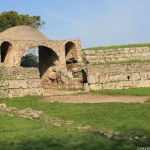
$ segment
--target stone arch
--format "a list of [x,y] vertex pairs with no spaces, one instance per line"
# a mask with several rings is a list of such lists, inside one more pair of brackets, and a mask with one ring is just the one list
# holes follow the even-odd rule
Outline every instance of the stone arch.
[[10,42],[6,41],[2,42],[0,47],[1,59],[1,63],[4,63],[4,65],[9,67],[12,66],[13,66],[13,55],[12,44]]
[[[46,86],[53,87],[57,87],[57,72],[59,72],[59,58],[57,53],[51,48],[47,46],[46,46],[43,44],[42,43],[37,46],[36,42],[35,44],[29,45],[28,44],[28,49],[35,48],[33,47],[38,47],[38,56],[39,62],[38,66],[39,70],[39,75],[41,79],[43,85]],[[23,53],[27,51],[28,50],[24,50],[22,53],[23,56]]]
[[65,54],[66,64],[75,63],[77,63],[77,49],[75,43],[71,42],[73,41],[68,41],[65,45]]

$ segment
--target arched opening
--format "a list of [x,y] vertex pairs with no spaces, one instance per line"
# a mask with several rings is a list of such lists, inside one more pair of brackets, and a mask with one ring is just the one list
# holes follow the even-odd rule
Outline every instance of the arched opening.
[[[21,65],[23,67],[38,67],[39,71],[39,75],[42,81],[43,86],[56,87],[58,86],[58,62],[59,58],[55,52],[52,49],[45,46],[39,46],[30,49],[24,53],[22,58]],[[24,65],[23,63],[24,59],[27,57],[31,59],[28,59]],[[36,62],[35,64],[35,60],[36,58]],[[30,61],[32,60],[33,62]],[[32,58],[33,56],[33,60]]]
[[1,56],[1,63],[3,63],[7,66],[11,66],[13,62],[12,61],[13,58],[12,53],[12,44],[10,44],[10,43],[6,41],[2,43],[0,48]]
[[45,85],[49,85],[54,87],[58,85],[58,82],[57,75],[59,71],[58,70],[58,62],[59,58],[57,54],[50,48],[43,46],[39,46],[39,66],[40,76],[42,80],[42,83]]
[[21,63],[20,66],[25,67],[38,67],[39,65],[39,60],[38,51],[38,47],[35,47],[30,49],[24,53],[21,59]]
[[75,44],[72,42],[67,42],[65,46],[65,52],[66,64],[77,63],[77,52]]

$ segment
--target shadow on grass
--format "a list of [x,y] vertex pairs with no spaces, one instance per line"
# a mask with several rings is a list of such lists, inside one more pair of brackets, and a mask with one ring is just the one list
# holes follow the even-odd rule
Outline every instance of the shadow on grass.
[[15,143],[11,142],[9,144],[9,140],[8,142],[0,143],[0,149],[3,150],[119,150],[136,149],[137,147],[137,146],[130,143],[128,143],[112,141],[106,139],[100,138],[95,141],[95,140],[86,138],[81,140],[82,141],[69,139],[46,138],[40,138],[42,139],[32,140],[34,139],[28,140],[30,139],[24,139],[23,141]]

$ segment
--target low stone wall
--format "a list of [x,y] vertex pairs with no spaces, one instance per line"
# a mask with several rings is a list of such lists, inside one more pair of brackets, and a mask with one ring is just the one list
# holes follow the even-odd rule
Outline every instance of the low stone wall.
[[91,91],[92,90],[96,90],[115,89],[124,89],[131,88],[146,87],[150,87],[150,63],[136,63],[134,64],[112,64],[92,66],[88,66],[87,69],[88,83]]
[[150,60],[150,47],[137,47],[135,48],[120,48],[116,49],[102,50],[84,50],[82,56],[83,54],[83,57],[84,61],[90,64],[96,64],[105,63],[118,62],[131,61],[142,60],[140,61],[146,60]]
[[43,91],[41,84],[41,80],[39,76],[39,73],[38,68],[26,68],[18,67],[8,68],[0,67],[0,98],[4,98],[9,97],[9,98],[14,97],[20,97],[30,95],[41,95]]

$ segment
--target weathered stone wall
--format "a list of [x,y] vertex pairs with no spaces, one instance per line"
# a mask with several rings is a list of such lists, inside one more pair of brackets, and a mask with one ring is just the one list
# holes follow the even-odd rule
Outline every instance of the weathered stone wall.
[[131,88],[146,87],[150,87],[150,63],[146,63],[146,62],[144,63],[125,64],[106,64],[94,66],[88,66],[87,69],[88,83],[90,87],[91,90],[96,90],[115,89],[124,89]]
[[120,48],[116,49],[102,50],[87,50],[83,51],[83,58],[87,63],[92,64],[110,63],[117,62],[131,61],[146,60],[150,60],[150,47],[136,47],[134,48]]
[[38,68],[28,68],[16,67],[8,68],[0,67],[0,98],[4,98],[9,97],[9,98],[14,97],[20,97],[30,95],[41,95],[43,91],[43,89],[41,85],[41,80],[39,74]]

